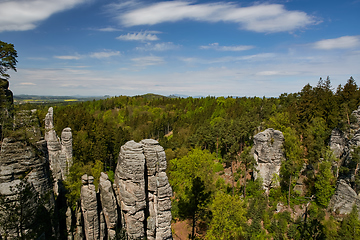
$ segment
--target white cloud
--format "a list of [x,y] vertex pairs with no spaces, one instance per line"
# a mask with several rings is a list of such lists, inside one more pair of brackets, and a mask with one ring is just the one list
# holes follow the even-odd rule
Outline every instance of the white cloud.
[[345,49],[352,48],[356,47],[360,45],[360,37],[358,36],[345,36],[341,37],[332,39],[327,39],[316,42],[313,44],[313,48],[325,50],[340,49]]
[[254,48],[255,47],[250,45],[246,45],[228,46],[219,46],[219,44],[217,43],[213,43],[206,46],[200,46],[200,49],[212,49],[220,51],[242,51],[249,50]]
[[54,56],[54,58],[64,60],[78,60],[82,57],[79,55],[64,55],[62,56]]
[[117,56],[121,55],[119,51],[104,51],[102,52],[95,52],[90,54],[89,56],[93,58],[97,58],[99,59],[104,58],[108,58],[113,56]]
[[160,39],[154,34],[153,34],[146,32],[137,32],[139,33],[134,33],[130,34],[130,33],[123,35],[121,35],[115,39],[121,40],[130,41],[155,41]]
[[304,12],[298,11],[289,11],[285,9],[283,5],[277,4],[261,4],[245,7],[240,7],[233,3],[223,3],[225,2],[211,3],[195,4],[185,1],[168,1],[156,3],[145,7],[139,7],[120,14],[117,18],[124,26],[153,25],[166,22],[174,22],[187,19],[196,21],[215,22],[231,22],[238,23],[242,29],[258,32],[272,32],[291,31],[300,28],[306,27],[307,25],[316,23],[314,17],[308,15]]
[[130,59],[135,63],[134,65],[136,66],[143,67],[155,65],[159,65],[164,63],[164,61],[162,57],[152,56],[144,56],[146,57],[142,57]]
[[104,27],[106,28],[95,29],[98,31],[107,32],[111,32],[122,31],[122,30],[117,28],[111,27]]
[[34,86],[37,84],[30,82],[21,82],[23,83],[19,83],[19,85],[30,86]]
[[141,47],[136,47],[136,50],[143,51],[165,51],[170,50],[177,49],[181,46],[176,45],[171,42],[165,42],[163,43],[159,43],[155,44],[147,43],[143,46]]
[[68,55],[54,56],[54,58],[64,60],[77,60],[82,59],[88,57],[101,59],[104,58],[108,58],[114,56],[119,56],[121,55],[120,51],[104,50],[105,51],[95,52],[94,52],[84,55],[77,54],[73,55]]
[[30,30],[36,28],[37,24],[41,21],[45,20],[53,14],[65,10],[70,9],[79,4],[88,1],[88,0],[25,0],[13,0],[9,1],[0,1],[0,32],[5,31],[21,31]]

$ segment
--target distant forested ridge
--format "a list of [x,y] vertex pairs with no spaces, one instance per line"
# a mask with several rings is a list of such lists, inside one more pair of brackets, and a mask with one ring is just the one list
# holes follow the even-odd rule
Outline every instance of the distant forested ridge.
[[[67,183],[69,201],[74,203],[78,200],[81,183],[80,176],[85,173],[93,175],[98,180],[101,171],[106,171],[111,179],[115,169],[120,146],[130,140],[138,141],[148,138],[157,139],[165,150],[167,156],[169,180],[175,192],[172,211],[174,220],[189,220],[195,229],[191,237],[211,239],[332,239],[359,238],[360,224],[356,214],[357,209],[347,216],[333,216],[326,211],[327,205],[335,189],[337,175],[328,163],[329,155],[329,142],[332,130],[336,128],[346,133],[357,119],[351,114],[360,104],[360,90],[353,78],[348,79],[344,85],[332,86],[329,76],[326,80],[320,79],[316,86],[306,85],[298,93],[285,93],[277,97],[234,97],[172,98],[156,95],[147,95],[131,97],[125,96],[114,97],[102,100],[75,103],[67,106],[54,106],[54,117],[56,133],[69,126],[73,133],[73,164]],[[267,128],[271,128],[282,131],[285,137],[283,148],[286,160],[282,164],[278,178],[279,186],[271,189],[269,195],[264,194],[261,186],[260,179],[254,180],[253,173],[255,169],[251,149],[253,145],[253,136]],[[309,169],[304,184],[307,190],[302,194],[292,191],[304,167]],[[305,217],[295,218],[293,212],[300,208],[305,209]],[[37,106],[40,119],[44,119],[48,108]],[[353,189],[360,189],[355,181]],[[18,106],[24,108],[29,106]]]

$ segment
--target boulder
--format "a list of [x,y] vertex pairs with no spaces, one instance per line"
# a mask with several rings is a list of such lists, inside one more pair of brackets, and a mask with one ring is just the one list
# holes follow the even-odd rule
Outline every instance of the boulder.
[[255,160],[257,164],[256,168],[258,172],[254,172],[255,179],[259,177],[263,180],[263,187],[268,194],[269,189],[275,186],[279,183],[273,183],[273,178],[274,174],[279,175],[281,163],[284,159],[284,155],[282,147],[284,139],[282,132],[271,128],[259,133],[254,136],[254,145],[253,150]]
[[339,214],[349,214],[352,210],[353,205],[355,204],[358,208],[359,210],[360,206],[360,198],[352,188],[347,184],[345,180],[341,179],[337,182],[337,186],[336,190],[334,194],[331,198],[329,205],[330,210]]

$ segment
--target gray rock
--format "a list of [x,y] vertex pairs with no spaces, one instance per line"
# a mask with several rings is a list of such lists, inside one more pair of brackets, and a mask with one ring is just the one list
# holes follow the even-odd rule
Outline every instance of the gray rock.
[[102,209],[104,217],[104,221],[106,222],[107,233],[108,239],[112,239],[115,237],[117,224],[118,224],[118,219],[117,204],[111,181],[109,179],[107,174],[102,172],[100,177],[99,186],[100,197]]
[[171,228],[171,202],[170,198],[172,195],[172,190],[165,172],[166,170],[166,156],[164,150],[156,140],[146,139],[140,142],[143,146],[147,170],[147,184],[148,182],[147,190],[148,208],[149,215],[147,219],[147,239],[172,239]]
[[[151,139],[147,139],[137,143],[131,140],[121,147],[117,166],[115,174],[115,181],[114,188],[116,197],[120,206],[121,212],[122,224],[125,229],[130,239],[142,239],[146,237],[148,239],[172,239],[171,226],[171,202],[172,190],[165,172],[166,168],[166,158],[164,150],[157,141]],[[146,218],[146,223],[143,222]]]
[[83,186],[81,188],[81,208],[84,221],[84,227],[86,240],[96,240],[100,239],[100,228],[98,211],[98,207],[97,196],[93,182],[93,176],[82,175]]
[[[26,132],[25,136],[19,136],[19,139],[11,138],[4,138],[2,144],[0,154],[0,194],[12,199],[16,198],[17,194],[16,190],[18,185],[22,182],[30,183],[30,186],[35,194],[33,196],[37,198],[45,195],[49,193],[49,197],[44,206],[49,211],[54,208],[55,202],[54,197],[52,194],[52,185],[49,171],[48,170],[48,156],[47,152],[46,141],[41,139],[39,122],[36,118],[35,111],[23,111],[17,115],[17,125],[16,127],[19,132]],[[37,208],[39,203],[36,199],[27,199],[29,200],[26,207],[27,211]],[[37,219],[33,219],[34,223]]]
[[77,207],[75,214],[76,219],[76,223],[74,236],[74,240],[82,240],[84,239],[83,230],[83,225],[82,218],[81,207]]
[[122,224],[130,239],[132,238],[137,239],[144,238],[145,234],[143,222],[145,215],[144,211],[145,211],[146,206],[144,170],[145,172],[145,159],[142,145],[133,141],[129,141],[121,147],[121,148],[115,173],[115,183],[121,211],[123,221]]
[[342,179],[340,179],[337,184],[337,187],[335,193],[332,197],[329,204],[329,209],[333,211],[334,212],[341,214],[349,214],[351,211],[354,204],[359,208],[360,208],[360,198],[352,188]]
[[67,239],[69,240],[73,240],[73,234],[71,230],[72,224],[72,213],[70,207],[68,207],[66,213],[66,223],[67,235]]
[[273,183],[273,177],[275,173],[279,175],[281,163],[284,158],[284,154],[282,148],[284,137],[281,131],[275,130],[271,128],[259,133],[254,136],[254,148],[253,146],[254,157],[257,163],[256,169],[259,171],[254,173],[255,178],[261,177],[263,181],[263,188],[266,190],[267,194],[271,187],[277,186],[278,183]]
[[69,170],[73,163],[72,156],[72,134],[70,128],[65,128],[62,132],[60,140],[56,133],[54,129],[53,118],[53,109],[54,108],[50,107],[46,115],[45,120],[45,139],[47,143],[47,148],[48,148],[50,168],[52,172],[54,180],[54,193],[59,196],[59,188],[61,188],[61,182],[66,179],[67,175],[69,174]]

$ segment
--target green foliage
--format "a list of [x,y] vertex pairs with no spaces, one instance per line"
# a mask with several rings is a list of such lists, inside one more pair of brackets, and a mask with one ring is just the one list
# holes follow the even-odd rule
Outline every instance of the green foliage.
[[170,161],[169,169],[169,181],[173,189],[177,196],[182,196],[186,188],[191,190],[193,181],[197,177],[201,178],[199,179],[204,182],[206,190],[209,192],[213,190],[214,178],[214,171],[213,173],[214,166],[214,162],[215,156],[208,151],[197,148],[192,150],[185,156],[179,159],[175,158]]
[[331,197],[333,194],[335,190],[335,178],[332,173],[331,168],[332,165],[330,161],[324,159],[324,161],[320,163],[319,167],[319,171],[317,175],[316,176],[315,182],[316,198],[317,203],[321,206],[325,208],[327,207]]
[[206,235],[206,239],[213,240],[220,240],[241,239],[245,235],[246,223],[246,206],[242,200],[237,196],[233,196],[226,194],[222,192],[218,192],[215,197],[211,206],[212,215],[212,219],[210,223],[209,229]]
[[10,76],[6,72],[11,69],[15,71],[16,71],[17,57],[17,52],[14,48],[14,45],[12,44],[1,41],[0,42],[0,76],[6,79],[8,79]]
[[341,223],[340,228],[338,233],[340,239],[348,240],[349,239],[360,239],[360,222],[358,218],[358,210],[355,204],[354,203],[352,210],[350,214],[345,217]]

